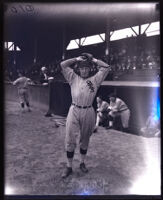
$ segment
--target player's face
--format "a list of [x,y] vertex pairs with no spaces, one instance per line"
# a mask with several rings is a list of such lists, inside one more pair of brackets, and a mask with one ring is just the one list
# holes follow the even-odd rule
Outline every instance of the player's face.
[[116,98],[115,97],[111,97],[109,98],[111,102],[115,102]]
[[89,67],[81,67],[80,69],[79,67],[80,76],[83,78],[88,78],[89,76],[90,71]]
[[100,103],[102,101],[100,97],[97,97],[96,99],[97,103]]

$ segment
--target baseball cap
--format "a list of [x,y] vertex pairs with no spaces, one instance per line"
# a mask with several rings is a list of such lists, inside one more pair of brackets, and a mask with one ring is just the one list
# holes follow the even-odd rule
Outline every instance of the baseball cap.
[[87,60],[83,60],[85,61],[81,61],[78,63],[78,67],[81,68],[88,67],[89,68],[93,65]]

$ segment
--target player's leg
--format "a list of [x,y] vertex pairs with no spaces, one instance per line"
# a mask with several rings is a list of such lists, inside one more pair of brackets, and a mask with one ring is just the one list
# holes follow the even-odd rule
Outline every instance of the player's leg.
[[63,173],[62,176],[62,178],[65,178],[69,176],[72,172],[72,165],[74,154],[75,149],[76,145],[76,140],[77,136],[79,133],[79,126],[77,118],[76,119],[77,110],[73,109],[73,107],[71,107],[68,114],[66,124],[66,132],[65,143],[66,155],[67,161],[66,159],[67,164],[66,168]]
[[88,109],[90,110],[84,111],[83,112],[83,116],[80,122],[81,126],[80,139],[80,167],[81,171],[86,173],[87,171],[88,173],[88,169],[86,168],[85,161],[86,156],[88,148],[90,137],[91,136],[94,129],[95,121],[95,113],[93,109],[93,108]]
[[19,100],[21,107],[21,111],[24,112],[24,108],[25,106],[24,102],[24,98],[22,89],[18,89],[18,94]]
[[121,114],[121,120],[123,128],[124,133],[125,132],[129,132],[129,128],[128,130],[129,126],[130,112],[130,110],[125,110],[127,111],[123,111]]
[[27,90],[25,90],[24,93],[24,99],[29,112],[31,111],[29,100],[29,95]]
[[95,127],[93,132],[97,132],[97,130],[101,121],[101,113],[99,111],[96,116],[96,122]]
[[108,129],[112,129],[114,125],[114,118],[115,116],[111,114],[108,114],[108,120],[109,122],[107,127],[105,128]]

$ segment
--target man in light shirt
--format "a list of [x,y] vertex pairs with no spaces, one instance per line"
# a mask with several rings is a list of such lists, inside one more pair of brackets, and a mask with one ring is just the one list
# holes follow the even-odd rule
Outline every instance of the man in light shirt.
[[125,102],[121,99],[117,97],[115,93],[111,93],[109,96],[109,99],[110,101],[108,109],[110,110],[108,115],[109,117],[109,127],[107,128],[113,128],[114,122],[116,117],[120,116],[122,124],[123,130],[124,132],[128,132],[129,123],[130,115],[130,111],[128,107]]

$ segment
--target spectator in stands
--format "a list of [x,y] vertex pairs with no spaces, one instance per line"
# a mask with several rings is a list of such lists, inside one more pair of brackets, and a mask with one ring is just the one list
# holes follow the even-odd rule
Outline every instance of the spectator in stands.
[[41,68],[40,82],[42,85],[48,85],[48,79],[49,77],[47,68],[44,66]]
[[159,125],[160,127],[160,122],[157,116],[156,117],[156,113],[154,109],[153,109],[146,121],[145,126],[146,127],[142,127],[140,130],[141,135],[148,137],[156,137],[160,136],[160,130]]
[[107,121],[108,117],[108,108],[109,104],[101,98],[103,97],[101,96],[97,96],[96,100],[97,102],[97,111],[96,109],[97,113],[96,118],[96,123],[95,127],[94,132],[97,132],[98,126],[99,128],[100,123],[103,123]]
[[117,97],[115,93],[111,93],[109,96],[109,99],[110,101],[108,109],[110,110],[108,115],[109,121],[109,126],[107,127],[108,129],[113,128],[114,128],[114,122],[116,117],[120,116],[122,124],[122,127],[124,132],[128,132],[129,130],[128,131],[129,123],[130,115],[130,111],[128,107],[124,101]]

